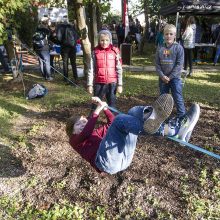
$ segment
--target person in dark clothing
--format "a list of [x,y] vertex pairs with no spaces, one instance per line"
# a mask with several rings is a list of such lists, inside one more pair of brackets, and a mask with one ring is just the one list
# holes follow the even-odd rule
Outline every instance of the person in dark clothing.
[[[50,27],[49,28],[50,33],[49,36],[49,41],[50,49],[54,49],[53,48],[54,45],[58,45],[60,43],[57,38],[56,30],[56,26],[55,23],[51,23]],[[50,55],[50,61],[51,69],[51,73],[54,73],[54,55]]]
[[216,46],[216,51],[214,59],[214,67],[217,63],[220,55],[220,24],[219,22],[219,26],[216,28],[214,36],[215,40],[214,38]]
[[43,43],[42,46],[38,47],[37,44],[34,43],[33,45],[34,49],[39,57],[40,68],[43,76],[46,80],[50,81],[54,79],[51,77],[50,56],[50,49],[48,40],[50,36],[50,31],[47,25],[48,25],[48,18],[43,17],[41,20],[41,24],[37,27],[35,35],[34,34],[33,39],[35,38],[36,34],[40,33],[43,36],[45,36],[43,40],[42,38]]
[[118,48],[120,48],[120,46],[124,41],[125,34],[125,30],[123,26],[122,22],[120,22],[116,29],[116,31],[118,38]]
[[0,48],[0,62],[3,68],[4,72],[9,72],[9,67],[6,61],[5,62],[4,54],[4,50],[3,52],[2,48]]
[[[78,79],[76,63],[76,45],[77,41],[79,38],[75,28],[71,23],[62,23],[64,24],[60,24],[57,28],[57,39],[59,40],[61,47],[61,54],[63,62],[63,69],[64,77],[64,81],[68,81],[68,64],[69,58],[71,64],[73,73],[73,77],[75,81],[76,84],[78,80]],[[72,41],[71,39],[72,37]]]

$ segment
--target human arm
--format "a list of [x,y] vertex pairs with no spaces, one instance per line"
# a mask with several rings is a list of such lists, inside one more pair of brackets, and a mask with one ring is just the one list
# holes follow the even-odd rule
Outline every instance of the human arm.
[[100,113],[103,109],[107,107],[107,103],[106,102],[102,102],[98,97],[92,97],[92,102],[97,104],[97,106],[95,110],[91,116],[88,120],[85,126],[81,132],[77,134],[73,134],[70,139],[70,142],[72,146],[76,146],[83,142],[92,135],[93,131],[94,131],[95,125]]
[[117,91],[118,93],[122,93],[123,89],[122,84],[123,84],[122,80],[123,72],[122,65],[122,61],[120,56],[120,52],[118,48],[116,56],[116,71],[118,78]]
[[156,53],[156,57],[155,61],[156,65],[156,71],[161,80],[165,83],[168,83],[170,80],[168,76],[164,75],[164,74],[161,67],[160,56],[160,46],[158,46]]
[[107,104],[106,102],[100,101],[102,100],[98,97],[92,97],[92,102],[97,105],[95,111],[94,109],[94,114],[99,115],[100,113],[103,109],[106,110],[108,105]]
[[94,73],[95,68],[94,65],[95,62],[94,61],[95,58],[94,53],[93,51],[92,56],[90,62],[89,71],[88,69],[87,84],[87,89],[88,93],[92,94],[93,93],[93,89]]

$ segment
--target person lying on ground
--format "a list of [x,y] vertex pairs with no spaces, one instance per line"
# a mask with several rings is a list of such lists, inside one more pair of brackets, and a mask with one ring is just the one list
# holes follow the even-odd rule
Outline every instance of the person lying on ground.
[[[69,137],[69,142],[72,147],[76,151],[99,172],[104,172],[110,174],[114,174],[127,168],[131,164],[137,143],[138,134],[154,134],[156,139],[156,135],[169,136],[175,136],[184,141],[188,141],[195,126],[199,118],[200,108],[198,104],[193,104],[185,116],[185,120],[182,120],[182,124],[173,126],[168,123],[164,123],[171,113],[173,108],[173,97],[169,94],[164,94],[159,96],[151,106],[135,106],[130,109],[127,114],[120,113],[115,117],[108,108],[107,103],[102,101],[97,97],[92,97],[92,102],[97,104],[97,107],[89,119],[84,116],[77,116],[70,118],[67,124],[66,130]],[[96,129],[95,126],[99,116],[102,109],[107,119],[107,123],[101,126]]]

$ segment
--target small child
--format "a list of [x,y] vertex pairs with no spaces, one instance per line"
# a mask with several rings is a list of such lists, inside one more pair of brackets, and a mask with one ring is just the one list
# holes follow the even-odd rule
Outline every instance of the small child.
[[179,44],[175,42],[176,34],[176,27],[171,24],[167,24],[164,28],[164,37],[165,43],[157,48],[156,57],[156,71],[159,76],[159,82],[160,94],[169,93],[170,89],[172,94],[177,111],[177,119],[181,121],[186,112],[184,102],[182,91],[182,87],[181,72],[183,67],[184,59],[184,52],[183,47]]
[[[107,102],[107,104],[112,107],[115,107],[116,96],[116,92],[122,93],[122,65],[120,56],[120,52],[118,48],[112,45],[112,36],[110,30],[101,30],[98,35],[98,40],[99,44],[95,47],[92,55],[91,64],[88,74],[87,87],[88,93],[92,94],[94,88],[94,95],[102,99],[105,95]],[[93,108],[94,110],[94,105]]]

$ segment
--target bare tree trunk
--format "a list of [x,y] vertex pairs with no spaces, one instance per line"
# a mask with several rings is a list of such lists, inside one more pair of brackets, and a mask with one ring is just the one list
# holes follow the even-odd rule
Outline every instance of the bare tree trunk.
[[75,0],[76,5],[75,9],[76,11],[76,15],[77,25],[80,33],[82,45],[83,47],[83,55],[84,69],[84,73],[87,78],[89,67],[90,69],[91,51],[91,44],[89,40],[88,33],[88,28],[85,21],[85,9],[83,5],[83,1],[81,0]]
[[147,35],[149,26],[148,19],[148,5],[147,0],[144,0],[144,8],[145,20],[145,24],[146,24],[143,36],[141,40],[140,46],[139,50],[140,54],[143,54],[144,44],[146,43],[147,39]]
[[95,4],[93,2],[92,13],[93,28],[92,30],[94,39],[93,37],[93,47],[97,45],[98,41],[97,36],[97,16],[96,11],[97,13],[97,8]]
[[[102,23],[101,25],[102,22],[101,21],[101,15],[100,8],[98,5],[96,8],[97,22],[97,29],[98,31],[101,30]],[[99,3],[101,3],[101,0],[99,0]]]
[[89,12],[90,21],[89,22],[89,33],[90,35],[89,34],[91,41],[91,47],[94,48],[97,44],[97,21],[96,8],[96,4],[92,3],[90,3],[89,6],[88,10]]

